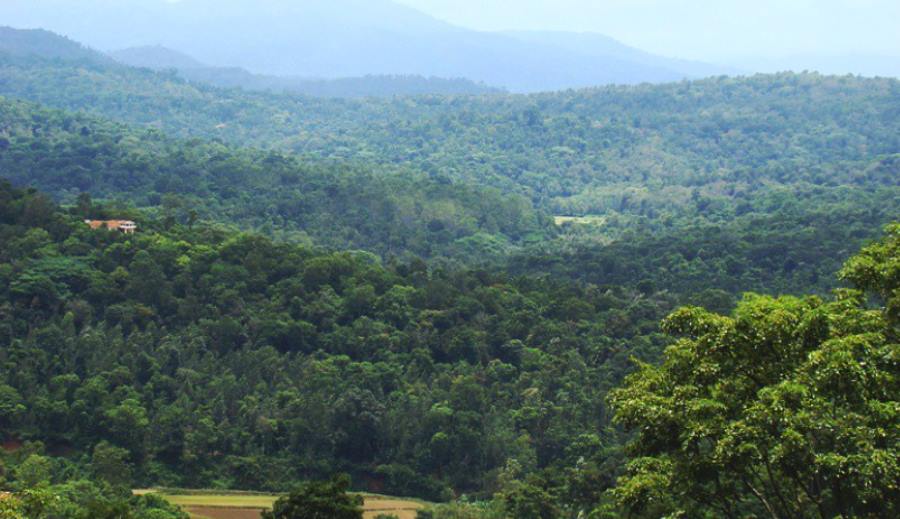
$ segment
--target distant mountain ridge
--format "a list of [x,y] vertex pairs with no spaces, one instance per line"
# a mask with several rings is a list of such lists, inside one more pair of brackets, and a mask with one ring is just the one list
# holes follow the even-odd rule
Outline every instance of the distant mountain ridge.
[[815,70],[825,74],[834,74],[838,75],[849,74],[871,77],[887,77],[900,78],[900,56],[896,56],[860,53],[849,53],[842,55],[805,54],[776,58],[747,58],[736,60],[742,67],[766,73],[777,72],[788,70]]
[[204,68],[209,67],[190,56],[181,52],[158,45],[151,46],[133,47],[110,52],[109,55],[118,62],[131,66],[147,68],[155,70],[173,69],[180,70]]
[[686,74],[693,77],[702,77],[743,73],[739,69],[695,61],[659,56],[627,45],[615,39],[602,34],[586,32],[544,31],[507,31],[502,34],[521,40],[560,48],[571,52],[593,57],[622,60],[670,71],[674,74]]
[[22,30],[0,26],[0,54],[19,59],[35,58],[88,63],[105,68],[114,67],[144,68],[156,71],[174,70],[181,78],[193,83],[201,83],[223,88],[242,88],[247,90],[281,92],[318,97],[353,98],[417,95],[480,95],[502,93],[502,90],[467,80],[414,76],[376,76],[354,77],[329,80],[257,75],[236,67],[210,67],[183,53],[160,46],[139,47],[103,54],[70,39],[42,29]]
[[333,79],[322,79],[273,76],[254,74],[240,67],[211,67],[181,52],[160,46],[133,47],[113,52],[109,55],[122,64],[155,70],[176,70],[179,76],[189,81],[209,84],[217,87],[294,93],[319,97],[344,97],[349,98],[394,96],[401,95],[480,95],[504,92],[502,90],[461,78],[442,78],[411,75],[374,75]]
[[[214,67],[240,67],[256,74],[330,78],[376,75],[463,78],[520,92],[566,89],[611,84],[657,83],[725,73],[728,69],[653,56],[619,44],[615,53],[599,53],[596,46],[580,48],[584,36],[549,37],[545,35],[486,33],[457,27],[388,0],[340,0],[292,2],[285,0],[259,0],[224,3],[207,0],[183,0],[174,4],[158,0],[126,0],[119,2],[97,0],[7,0],[0,5],[0,19],[15,26],[48,28],[105,50],[152,45],[160,45],[183,52]],[[603,37],[592,35],[587,39],[595,41]]]
[[48,59],[86,60],[96,60],[103,61],[108,60],[102,55],[70,39],[48,31],[38,29],[22,30],[0,26],[0,53],[18,57],[26,57],[33,56]]

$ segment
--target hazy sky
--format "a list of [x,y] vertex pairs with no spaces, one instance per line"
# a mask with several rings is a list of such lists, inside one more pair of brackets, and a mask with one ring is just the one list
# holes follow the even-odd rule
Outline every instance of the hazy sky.
[[395,0],[459,25],[482,30],[525,29],[551,29],[600,32],[646,50],[666,55],[698,59],[712,59],[749,56],[781,56],[806,53],[837,54],[867,53],[900,56],[900,0]]

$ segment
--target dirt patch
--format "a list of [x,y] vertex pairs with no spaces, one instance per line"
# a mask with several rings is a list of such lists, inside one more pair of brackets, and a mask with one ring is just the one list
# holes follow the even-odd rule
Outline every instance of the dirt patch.
[[[163,491],[159,494],[173,504],[178,505],[191,515],[192,519],[260,519],[262,510],[271,508],[278,496],[265,494],[232,492],[232,493],[194,491],[190,493],[177,493],[167,494]],[[401,519],[415,519],[418,510],[424,507],[423,503],[415,501],[377,495],[364,495],[364,519],[373,519],[380,514],[393,515]],[[138,495],[155,491],[146,489],[133,491]]]
[[233,508],[229,507],[183,507],[185,511],[192,515],[195,519],[260,519],[263,510],[257,509]]
[[394,515],[401,519],[415,519],[418,510],[424,507],[422,504],[413,501],[366,496],[364,508],[365,510],[364,519],[372,519],[380,514],[390,515]]
[[188,507],[238,508],[239,509],[270,509],[278,497],[274,495],[252,494],[181,494],[169,495],[163,494],[166,499],[173,504]]
[[373,519],[382,513],[384,515],[395,516],[399,519],[416,519],[417,515],[417,511],[407,510],[388,510],[384,511],[367,511],[363,514],[364,519]]
[[4,451],[8,453],[15,453],[23,447],[23,443],[17,439],[6,439],[0,444],[0,448]]

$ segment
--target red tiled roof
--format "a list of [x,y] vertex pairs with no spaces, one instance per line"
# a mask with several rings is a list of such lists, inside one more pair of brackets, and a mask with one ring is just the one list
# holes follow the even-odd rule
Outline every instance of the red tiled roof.
[[85,222],[93,229],[99,229],[104,227],[113,230],[117,230],[123,227],[135,227],[135,222],[128,220],[86,220]]

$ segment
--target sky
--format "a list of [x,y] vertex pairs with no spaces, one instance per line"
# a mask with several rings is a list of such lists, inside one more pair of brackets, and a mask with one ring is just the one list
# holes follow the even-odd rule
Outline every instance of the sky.
[[480,30],[558,30],[599,32],[641,49],[663,55],[712,61],[739,57],[783,57],[806,54],[841,56],[856,54],[871,54],[900,57],[900,0],[395,0],[455,24]]

